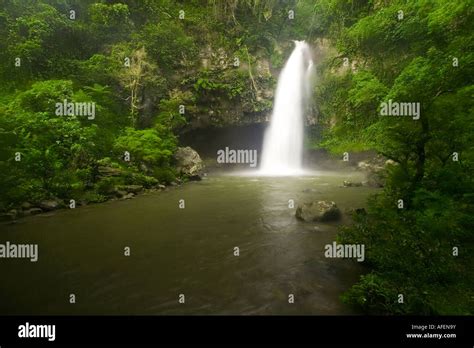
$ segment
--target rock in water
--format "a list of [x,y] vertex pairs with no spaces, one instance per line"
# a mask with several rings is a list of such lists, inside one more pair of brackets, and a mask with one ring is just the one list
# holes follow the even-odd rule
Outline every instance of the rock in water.
[[123,195],[122,199],[130,199],[134,197],[135,195],[135,194],[131,192],[129,193],[127,193],[124,197]]
[[181,174],[187,176],[191,179],[200,180],[202,175],[202,171],[204,167],[203,163],[198,153],[190,147],[178,147],[178,148],[175,154],[176,166],[177,171]]
[[35,215],[42,213],[42,209],[38,208],[30,208],[32,209],[24,210],[23,209],[22,216],[26,216]]
[[116,196],[119,198],[126,196],[128,193],[127,191],[123,190],[117,190],[116,192]]
[[305,203],[301,204],[303,205],[298,205],[295,215],[299,219],[308,222],[313,221],[317,221],[324,222],[337,220],[340,218],[341,214],[339,209],[333,201],[317,201],[319,202]]
[[362,170],[367,172],[367,185],[371,187],[383,187],[385,183],[387,174],[387,167],[399,165],[396,162],[390,159],[386,160],[383,156],[377,156],[370,160],[362,161],[358,163],[358,169]]
[[57,200],[44,200],[39,203],[39,206],[42,210],[47,211],[51,211],[60,208],[60,202]]
[[23,204],[22,202],[21,208],[25,210],[32,208],[32,204],[28,202],[24,202]]
[[32,208],[28,210],[28,212],[30,215],[34,215],[42,213],[42,212],[41,208]]
[[353,182],[346,180],[343,181],[343,186],[346,187],[359,187],[363,186],[362,182]]
[[143,186],[141,185],[119,185],[117,188],[118,191],[124,191],[127,193],[132,193],[137,194],[143,190]]

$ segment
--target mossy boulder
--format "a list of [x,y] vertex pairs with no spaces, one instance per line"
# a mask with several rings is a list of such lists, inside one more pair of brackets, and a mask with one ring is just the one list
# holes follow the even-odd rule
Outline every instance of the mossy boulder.
[[182,175],[189,177],[191,179],[201,179],[202,173],[204,167],[203,162],[198,153],[190,147],[179,147],[175,153],[176,167],[177,172]]

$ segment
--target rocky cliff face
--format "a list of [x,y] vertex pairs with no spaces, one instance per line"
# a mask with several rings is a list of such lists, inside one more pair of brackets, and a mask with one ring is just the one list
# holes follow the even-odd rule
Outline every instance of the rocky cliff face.
[[193,87],[197,96],[196,101],[196,112],[188,118],[190,129],[214,126],[244,125],[264,122],[268,120],[272,109],[273,93],[277,77],[272,74],[270,59],[262,56],[253,56],[246,51],[232,52],[209,45],[200,51],[200,59],[201,67],[198,80]]
[[[186,114],[187,124],[183,131],[187,131],[200,128],[238,126],[265,123],[269,121],[272,111],[274,94],[279,74],[294,46],[292,41],[275,44],[272,54],[264,50],[250,53],[245,46],[236,51],[217,46],[211,43],[199,50],[199,63],[192,73],[193,79],[184,79],[184,85],[192,94],[192,107],[187,108]],[[321,60],[328,48],[327,43],[323,41],[311,42],[313,49],[313,58],[316,63]],[[310,108],[306,124],[313,124],[317,121],[315,108]]]

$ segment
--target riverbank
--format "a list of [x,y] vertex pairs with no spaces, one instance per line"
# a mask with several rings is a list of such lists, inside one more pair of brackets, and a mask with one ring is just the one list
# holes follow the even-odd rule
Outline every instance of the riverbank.
[[[11,275],[0,290],[0,312],[11,314],[297,314],[350,314],[354,311],[340,302],[339,296],[356,281],[363,270],[360,264],[347,259],[329,259],[324,256],[324,246],[334,241],[339,226],[350,222],[349,209],[364,206],[367,197],[378,189],[367,187],[342,187],[343,180],[363,180],[362,172],[345,172],[323,172],[313,176],[281,178],[224,175],[212,173],[202,180],[157,192],[137,195],[134,199],[113,201],[27,217],[16,222],[2,224],[2,237],[13,243],[38,244],[38,261],[33,263],[22,260],[9,260],[0,264],[0,271]],[[288,207],[288,199],[294,199],[296,203],[318,200],[335,200],[343,213],[340,220],[335,222],[309,223],[297,221],[294,209]],[[69,303],[69,294],[76,294],[76,304]],[[179,294],[185,294],[185,305],[178,302]],[[293,305],[288,302],[289,294],[296,296]],[[14,304],[5,300],[13,296],[17,299]],[[239,247],[239,256],[235,256],[235,247]],[[185,208],[179,208],[182,199]]]
[[30,195],[30,200],[19,203],[10,202],[10,209],[6,209],[0,204],[0,221],[14,221],[19,218],[49,212],[60,209],[73,209],[95,203],[102,203],[106,201],[126,200],[145,192],[155,192],[164,190],[168,187],[177,186],[188,181],[200,180],[205,175],[203,162],[197,152],[190,147],[178,147],[173,156],[173,166],[159,167],[153,167],[147,166],[143,163],[137,167],[125,161],[112,160],[111,158],[105,158],[98,161],[93,165],[90,173],[91,179],[87,186],[80,186],[74,190],[67,186],[68,198],[63,193],[61,198],[55,196],[53,192],[41,190]]

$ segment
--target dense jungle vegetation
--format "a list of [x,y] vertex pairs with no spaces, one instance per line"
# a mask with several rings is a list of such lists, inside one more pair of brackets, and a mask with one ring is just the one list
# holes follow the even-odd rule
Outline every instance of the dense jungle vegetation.
[[[179,135],[186,127],[250,123],[272,111],[272,95],[265,92],[275,88],[274,72],[280,70],[292,49],[291,40],[306,40],[310,45],[325,47],[325,59],[317,62],[317,81],[313,91],[313,116],[318,122],[307,127],[307,148],[324,148],[340,159],[344,153],[372,150],[393,161],[386,174],[384,192],[370,199],[368,210],[354,215],[355,224],[343,228],[339,236],[341,242],[366,244],[368,272],[344,295],[342,300],[369,314],[474,314],[473,230],[474,226],[474,115],[473,110],[474,82],[474,6],[471,0],[313,0],[188,0],[134,1],[0,0],[0,210],[5,212],[26,202],[37,202],[51,197],[99,202],[106,200],[112,186],[136,184],[151,187],[180,180],[172,159],[179,143]],[[380,117],[380,103],[391,101],[420,103],[420,117]],[[95,103],[95,118],[57,116],[55,104],[62,101]],[[118,175],[103,177],[100,167],[116,171]],[[126,152],[130,153],[130,161],[123,160]]]

